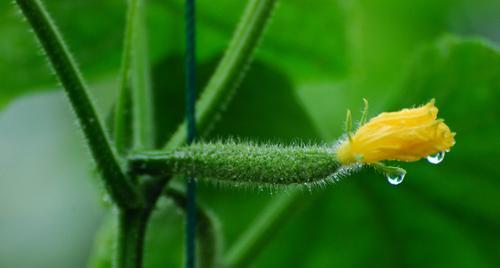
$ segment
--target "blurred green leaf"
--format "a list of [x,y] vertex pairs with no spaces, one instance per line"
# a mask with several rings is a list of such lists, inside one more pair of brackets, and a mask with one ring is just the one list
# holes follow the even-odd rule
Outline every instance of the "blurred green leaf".
[[[233,137],[250,138],[263,141],[270,140],[290,142],[304,140],[309,141],[318,140],[318,134],[308,115],[304,113],[302,106],[295,93],[294,86],[283,72],[257,60],[249,70],[247,75],[229,103],[225,105],[226,107],[214,121],[212,129],[211,138]],[[185,81],[177,78],[183,77],[182,70],[175,67],[182,64],[182,57],[174,55],[160,62],[153,70],[156,106],[157,110],[155,114],[157,127],[157,145],[161,145],[171,135],[183,118],[183,114],[177,111],[184,111],[183,94],[182,89]],[[198,66],[199,74],[198,84],[204,84],[217,64],[217,60],[210,59]],[[280,109],[276,110],[277,105]]]
[[[255,262],[255,267],[500,267],[500,248],[496,240],[500,230],[499,167],[495,161],[500,158],[499,123],[500,66],[498,48],[481,40],[446,37],[434,43],[436,38],[448,32],[473,34],[499,41],[495,1],[432,1],[404,2],[392,0],[303,1],[294,0],[281,2],[240,90],[215,125],[210,139],[235,136],[253,140],[289,143],[295,140],[331,141],[341,135],[345,110],[350,107],[356,120],[364,96],[370,101],[370,117],[383,110],[393,110],[424,103],[435,96],[441,115],[457,134],[457,143],[441,164],[434,166],[424,161],[402,165],[409,171],[405,183],[395,188],[386,183],[382,176],[366,171],[321,190],[303,193],[304,202],[317,200],[276,234],[276,238]],[[37,236],[40,229],[33,228],[33,221],[59,229],[43,229],[59,238],[78,227],[54,223],[72,219],[53,213],[40,201],[25,204],[11,201],[25,188],[38,191],[38,198],[65,184],[61,180],[46,189],[32,187],[32,180],[49,181],[57,177],[85,180],[88,174],[85,158],[78,158],[77,164],[68,164],[58,158],[73,159],[77,145],[66,143],[57,135],[66,135],[69,119],[58,119],[67,110],[51,112],[47,115],[63,124],[47,123],[43,110],[57,107],[51,101],[40,106],[21,99],[14,115],[8,107],[1,116],[10,120],[10,124],[2,129],[2,175],[2,184],[28,182],[19,186],[0,187],[11,194],[2,195],[0,229],[5,230],[0,248],[0,266],[31,267],[33,262],[40,267],[55,267],[55,260],[64,267],[81,267],[84,262],[81,251],[78,256],[58,249],[73,250],[60,242],[59,247],[47,248],[47,241],[61,241]],[[115,74],[119,68],[125,2],[116,0],[103,2],[91,1],[81,2],[45,1],[90,82]],[[183,9],[181,0],[152,0],[148,6],[150,53],[154,68],[157,107],[158,144],[167,139],[183,116]],[[31,34],[8,1],[0,2],[0,34],[6,41],[0,43],[0,109],[16,96],[32,91],[53,89],[54,82]],[[198,2],[199,89],[203,86],[225,48],[244,6],[244,2],[221,0]],[[245,189],[223,189],[202,184],[200,200],[215,211],[222,221],[228,248],[273,196],[267,192]],[[178,267],[182,261],[182,217],[162,205],[151,223],[146,254],[146,267]],[[113,83],[93,91],[105,112],[113,96]],[[22,251],[26,242],[12,226],[31,229],[39,243],[30,242],[31,252]],[[78,196],[68,188],[58,200],[60,205],[80,201],[90,207],[86,196]],[[35,217],[27,228],[20,224],[22,214]],[[90,231],[79,230],[72,243],[83,237],[89,238]],[[69,151],[62,156],[54,152],[60,145]],[[37,119],[24,120],[24,113],[37,114]],[[43,171],[55,163],[63,163],[53,171]],[[103,259],[109,263],[109,250],[104,249]],[[11,151],[18,146],[23,152]]]
[[[66,40],[77,61],[86,75],[94,78],[109,74],[110,70],[118,70],[123,31],[122,26],[124,18],[125,2],[116,0],[103,2],[92,0],[82,2],[44,1]],[[12,98],[26,92],[48,89],[54,87],[55,81],[32,32],[30,32],[28,24],[23,21],[14,4],[8,1],[3,1],[0,5],[0,15],[4,18],[0,24],[0,36],[4,37],[4,41],[0,43],[0,72],[2,79],[0,94],[0,110]]]
[[[303,12],[304,3],[296,0],[281,4],[267,33],[262,46],[257,55],[268,63],[285,70],[296,79],[308,79],[321,76],[340,77],[346,74],[344,31],[342,20],[342,12],[337,3],[323,0],[308,7],[309,16],[317,16],[315,20],[309,20],[307,24],[299,19]],[[70,3],[44,1],[87,78],[92,81],[117,72],[121,53],[125,10],[125,2],[116,0],[101,2],[93,0],[84,2]],[[9,42],[0,42],[0,74],[10,74],[3,79],[0,103],[0,109],[12,98],[24,92],[45,89],[55,82],[39,49],[27,26],[18,15],[14,5],[2,2],[2,12],[5,18],[0,25],[0,36],[9,36]],[[200,61],[205,61],[222,54],[246,3],[222,0],[216,5],[210,2],[199,2],[199,42],[203,44],[198,54]],[[177,22],[183,19],[182,1],[178,0],[161,1],[157,0],[149,3],[147,12],[150,44],[150,53],[153,63],[168,56],[183,52],[183,26]],[[288,30],[299,26],[303,28],[302,35],[297,35]],[[326,35],[320,34],[326,27],[334,33]],[[310,39],[318,39],[322,42],[310,43]],[[182,65],[175,65],[176,68],[182,69]]]
[[[322,0],[311,2],[306,2],[298,0],[280,2],[273,16],[268,30],[257,53],[258,59],[263,59],[266,63],[274,65],[288,74],[295,80],[304,80],[322,77],[342,77],[347,73],[346,54],[344,11],[339,3],[335,1]],[[242,13],[245,1],[218,0],[216,5],[212,2],[198,2],[198,42],[203,44],[198,53],[200,59],[205,60],[222,53]],[[171,25],[168,30],[169,37],[167,43],[177,45],[171,53],[179,53],[183,51],[183,33],[181,25]],[[169,0],[165,5],[169,16],[176,21],[182,20],[183,12],[183,2],[179,0]],[[300,34],[296,34],[295,29],[300,29]],[[314,18],[306,20],[302,18]]]
[[494,104],[500,93],[500,54],[498,49],[481,40],[473,39],[461,39],[447,36],[434,43],[421,49],[414,59],[402,86],[401,94],[392,102],[395,109],[421,104],[436,96],[441,118],[445,118],[452,130],[457,132],[457,143],[441,164],[435,166],[424,161],[403,165],[408,171],[405,182],[395,190],[380,182],[383,178],[374,179],[376,175],[365,173],[357,176],[359,187],[363,189],[380,224],[377,229],[389,240],[384,249],[395,253],[392,259],[401,263],[393,263],[393,267],[441,267],[445,266],[466,267],[497,267],[500,263],[500,248],[495,241],[494,234],[500,232],[500,212],[496,200],[500,192],[500,187],[496,179],[500,171],[497,165],[487,160],[498,158],[499,144],[493,137],[494,133],[499,133],[498,122],[500,111]]

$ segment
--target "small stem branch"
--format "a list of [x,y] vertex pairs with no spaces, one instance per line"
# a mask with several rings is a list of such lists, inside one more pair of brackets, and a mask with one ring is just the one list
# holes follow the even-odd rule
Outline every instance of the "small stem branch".
[[65,45],[63,40],[42,4],[37,0],[16,0],[16,2],[27,19],[39,40],[67,94],[88,142],[92,154],[102,175],[109,193],[114,202],[120,207],[135,207],[140,206],[141,202],[139,194],[129,182],[127,178],[122,171],[120,164],[110,144],[99,117],[90,98],[82,77],[73,59]]
[[[199,243],[198,250],[198,263],[200,268],[204,268],[221,267],[219,256],[220,246],[220,233],[216,225],[216,222],[212,215],[208,213],[198,205],[196,211],[198,222],[196,230]],[[186,211],[187,207],[187,200],[185,194],[179,191],[172,189],[167,189],[165,194],[173,200],[177,206],[179,206],[182,210]]]
[[114,121],[114,140],[115,146],[120,154],[124,155],[131,144],[132,134],[133,136],[132,127],[132,107],[131,84],[131,68],[132,44],[133,34],[137,9],[138,0],[128,1],[128,9],[127,13],[121,63],[120,80],[120,84],[117,101],[115,106]]
[[[232,38],[228,48],[202,94],[196,105],[196,125],[198,130],[202,133],[206,130],[217,114],[232,95],[232,91],[236,88],[243,77],[261,37],[265,29],[277,0],[250,0],[247,5],[243,15]],[[174,148],[185,143],[186,133],[187,129],[185,120],[166,144],[166,148]]]
[[147,43],[147,38],[144,23],[144,5],[143,0],[130,0],[128,3],[128,11],[127,13],[120,79],[120,86],[117,103],[115,109],[115,143],[118,150],[121,154],[125,154],[132,144],[135,149],[140,149],[151,148],[154,140],[153,121],[153,105],[150,81],[150,72],[148,60]]
[[112,115],[114,116],[113,127],[113,140],[115,147],[117,151],[121,156],[125,156],[132,144],[133,135],[132,126],[132,99],[130,86],[127,84],[120,89],[118,95]]
[[153,106],[151,79],[148,52],[147,35],[145,21],[145,5],[143,0],[133,0],[133,4],[137,5],[137,13],[133,22],[135,25],[132,38],[132,67],[132,81],[133,111],[134,133],[134,149],[143,149],[152,148],[154,144],[154,129]]
[[117,268],[138,268],[142,267],[143,252],[146,228],[151,211],[150,209],[126,209],[119,211],[119,221],[117,253],[115,263]]
[[129,161],[129,167],[133,174],[164,175],[162,176],[176,174],[208,179],[217,182],[233,183],[237,185],[242,183],[253,184],[257,186],[270,185],[282,185],[298,183],[311,184],[324,182],[335,177],[340,166],[336,159],[334,150],[330,147],[324,146],[293,146],[285,147],[277,145],[262,145],[227,143],[196,143],[191,145],[180,147],[171,151],[161,151],[143,152],[131,157]]

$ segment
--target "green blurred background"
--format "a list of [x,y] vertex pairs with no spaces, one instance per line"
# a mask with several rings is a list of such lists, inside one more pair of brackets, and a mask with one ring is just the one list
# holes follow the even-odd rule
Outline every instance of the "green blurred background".
[[[409,1],[387,0],[281,0],[243,83],[215,126],[210,138],[239,137],[250,140],[292,143],[297,141],[334,142],[342,133],[342,124],[346,109],[351,108],[359,117],[363,96],[370,101],[370,114],[421,104],[435,97],[442,116],[456,134],[457,144],[439,166],[423,161],[401,165],[409,171],[404,182],[395,188],[373,171],[365,171],[322,189],[302,192],[302,204],[255,261],[253,267],[500,267],[500,138],[500,49],[500,0],[429,0]],[[110,208],[74,116],[28,27],[10,1],[0,1],[0,267],[86,267],[91,254],[93,267],[109,267],[109,248],[113,225],[109,220]],[[126,7],[124,0],[84,1],[44,0],[83,70],[103,117],[107,116],[116,92]],[[148,35],[156,100],[157,144],[163,143],[175,129],[183,115],[183,6],[180,0],[147,0]],[[198,2],[198,55],[201,86],[205,83],[227,45],[246,1],[214,0]],[[224,245],[227,249],[275,196],[267,191],[222,188],[201,184],[200,201],[220,218],[225,240]],[[148,230],[145,267],[179,267],[182,262],[182,213],[163,199]]]

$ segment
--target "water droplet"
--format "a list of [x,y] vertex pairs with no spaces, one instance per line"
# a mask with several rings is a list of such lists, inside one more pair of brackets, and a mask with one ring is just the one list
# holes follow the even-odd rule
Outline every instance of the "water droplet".
[[389,183],[393,185],[397,185],[403,182],[404,178],[406,174],[406,171],[398,172],[390,173],[386,174],[386,177]]
[[445,155],[445,151],[443,151],[438,153],[427,157],[428,162],[432,163],[433,164],[438,164],[443,161]]

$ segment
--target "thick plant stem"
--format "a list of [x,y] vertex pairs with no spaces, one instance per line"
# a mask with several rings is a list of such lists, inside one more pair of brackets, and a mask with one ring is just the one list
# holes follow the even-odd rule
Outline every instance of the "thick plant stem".
[[102,122],[97,113],[84,83],[81,75],[61,36],[41,3],[37,0],[16,0],[16,2],[33,29],[49,59],[51,64],[55,71],[65,90],[82,128],[93,156],[101,173],[108,191],[112,199],[119,207],[126,208],[137,207],[142,204],[140,196],[123,172],[119,162],[111,146],[103,127]]
[[219,183],[252,184],[256,186],[271,185],[304,184],[316,184],[330,181],[335,178],[338,173],[340,165],[336,159],[335,150],[329,146],[310,145],[298,146],[262,145],[228,142],[226,143],[197,143],[180,147],[171,151],[162,151],[142,152],[129,158],[129,167],[132,174],[146,174],[155,176],[176,174],[190,176]]
[[[199,268],[214,268],[221,267],[221,263],[220,256],[218,255],[221,245],[219,238],[220,237],[217,223],[214,217],[198,206],[196,210],[198,221],[196,230],[197,234],[197,238],[199,242],[198,246],[197,263]],[[187,207],[187,200],[184,193],[174,189],[167,189],[165,194],[173,200],[177,206],[179,206],[182,210],[186,211]]]
[[[196,125],[201,134],[207,130],[220,110],[233,94],[239,83],[242,79],[249,64],[260,39],[267,25],[276,2],[276,0],[250,0],[247,5],[243,15],[232,38],[228,48],[211,78],[208,83],[196,105]],[[177,130],[168,142],[165,148],[174,148],[185,143],[186,131],[186,121],[184,121]]]
[[[143,0],[129,0],[127,14],[120,80],[120,85],[117,103],[115,109],[115,143],[121,155],[126,154],[131,147],[137,149],[152,148],[153,130],[152,104],[149,71],[149,66],[147,58],[147,51],[146,36],[143,19]],[[146,195],[145,199],[146,205],[144,209],[121,210],[119,214],[119,221],[118,246],[115,255],[115,264],[117,268],[141,268],[144,252],[144,243],[147,224],[151,212],[150,201],[156,202],[159,190],[147,188],[148,185],[141,185]]]
[[118,243],[115,262],[116,268],[141,268],[142,264],[144,244],[146,228],[151,211],[150,209],[125,209],[119,211]]

